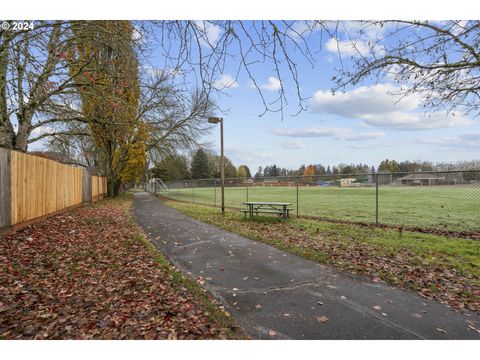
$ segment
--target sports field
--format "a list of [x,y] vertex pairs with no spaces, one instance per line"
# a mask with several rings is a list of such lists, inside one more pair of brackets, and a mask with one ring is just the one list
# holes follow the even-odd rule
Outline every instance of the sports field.
[[[453,231],[480,231],[480,186],[458,186],[410,186],[406,187],[380,186],[378,199],[380,223],[452,230]],[[376,196],[374,187],[343,188],[339,187],[323,187],[319,186],[311,187],[301,186],[298,190],[298,214],[305,216],[315,216],[339,220],[356,221],[375,223]],[[225,202],[228,207],[244,208],[243,201],[269,201],[288,202],[292,203],[292,214],[297,214],[297,186],[281,186],[273,187],[257,186],[248,188],[248,199],[246,187],[225,187]],[[175,199],[202,204],[220,205],[220,188],[205,188],[197,188],[173,189],[161,194]]]

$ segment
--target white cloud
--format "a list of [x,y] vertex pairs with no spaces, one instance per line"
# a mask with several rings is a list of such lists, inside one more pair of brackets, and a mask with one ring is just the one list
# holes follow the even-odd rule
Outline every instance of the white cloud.
[[166,69],[153,66],[149,65],[143,65],[142,68],[146,73],[153,77],[159,77],[166,73],[166,74],[170,75],[174,77],[179,76],[183,74],[182,70],[178,68],[174,68]]
[[206,47],[210,47],[215,46],[220,38],[221,32],[221,28],[218,26],[208,21],[202,20],[203,21],[195,21],[195,24],[201,32],[201,37],[200,41],[202,46]]
[[349,56],[373,56],[371,55],[381,56],[385,54],[385,49],[381,42],[384,37],[386,32],[394,25],[385,24],[382,26],[376,23],[357,21],[335,21],[330,27],[330,32],[336,34],[335,37],[330,38],[325,45],[326,50],[332,53]]
[[160,68],[149,65],[143,65],[142,68],[146,73],[153,77],[159,77],[164,74],[165,70]]
[[133,29],[132,34],[132,40],[135,42],[142,44],[144,44],[146,40],[144,32],[142,29],[135,26]]
[[275,77],[269,77],[266,83],[260,85],[260,88],[270,91],[275,92],[273,91],[277,91],[281,89],[281,83],[279,79]]
[[[226,145],[225,148],[225,155],[232,160],[235,164],[248,163],[252,163],[260,161],[271,162],[278,159],[278,154],[276,154],[258,148],[254,150],[244,147]],[[220,152],[220,148],[218,146],[217,151]]]
[[376,139],[381,138],[385,136],[385,132],[361,132],[363,133],[354,134],[347,136],[345,139],[349,141],[363,141]]
[[348,37],[359,37],[368,41],[377,41],[382,39],[386,33],[393,25],[388,24],[383,24],[383,27],[380,23],[376,23],[357,21],[340,21],[340,30],[344,32]]
[[366,43],[359,41],[354,43],[349,41],[339,41],[334,38],[330,38],[326,44],[326,49],[330,52],[335,53],[339,52],[343,55],[355,55],[359,54],[368,53],[368,47]]
[[239,86],[237,81],[231,76],[227,74],[223,74],[222,77],[214,82],[214,87],[219,90],[223,90],[227,88],[236,88]]
[[294,22],[294,23],[291,27],[287,32],[287,34],[293,38],[296,38],[310,34],[322,29],[322,26],[320,22],[312,20],[298,20]]
[[460,138],[465,141],[472,141],[477,142],[478,146],[480,146],[480,132],[471,132],[473,133],[469,133],[461,135]]
[[299,141],[288,141],[281,143],[281,145],[284,149],[302,149],[306,148],[306,145],[303,143]]
[[456,137],[435,138],[429,137],[420,137],[415,139],[413,142],[428,145],[433,145],[442,148],[446,148],[454,150],[471,151],[476,151],[480,150],[480,132],[473,132],[460,135]]
[[365,132],[355,133],[352,129],[344,128],[322,127],[314,127],[316,128],[292,129],[275,129],[274,133],[279,136],[282,136],[298,138],[321,137],[333,138],[337,140],[356,141],[364,141],[376,139],[386,136],[383,132]]
[[33,129],[30,135],[30,138],[34,138],[42,135],[55,132],[55,129],[51,127],[44,125],[46,126],[43,126]]
[[317,127],[315,128],[293,129],[275,129],[274,133],[279,136],[296,137],[300,138],[315,137],[329,137],[337,139],[343,138],[352,132],[350,129],[336,128],[325,128]]
[[366,41],[360,40],[338,40],[334,38],[330,38],[327,42],[325,46],[327,51],[338,54],[342,55],[351,56],[365,56],[374,55],[380,56],[385,53],[384,47],[380,45],[375,45],[370,47]]
[[316,112],[332,114],[345,117],[361,119],[365,124],[385,129],[408,130],[424,130],[442,128],[451,128],[461,126],[467,126],[473,124],[471,120],[460,114],[455,115],[444,112],[439,112],[428,114],[419,111],[421,106],[421,97],[417,94],[408,95],[400,98],[399,94],[400,88],[387,84],[376,85],[359,87],[348,92],[333,94],[329,91],[317,91],[313,96],[311,102],[312,110]]
[[458,35],[466,30],[466,29],[468,25],[468,20],[460,20],[462,21],[454,22],[454,26],[452,27],[451,31],[454,35]]

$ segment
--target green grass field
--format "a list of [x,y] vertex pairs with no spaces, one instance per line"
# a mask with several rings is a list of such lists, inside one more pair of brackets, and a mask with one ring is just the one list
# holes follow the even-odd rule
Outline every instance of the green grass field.
[[[397,187],[381,186],[379,190],[379,223],[388,224],[443,229],[454,231],[480,231],[480,186]],[[343,188],[337,187],[299,187],[298,204],[298,213],[302,216],[313,216],[348,221],[375,222],[375,211],[376,199],[374,187]],[[248,188],[248,201],[268,201],[291,202],[294,216],[297,210],[297,190],[295,186],[273,187],[256,186]],[[174,189],[162,194],[174,199],[210,205],[220,205],[220,187],[215,188]],[[225,202],[228,207],[244,208],[243,202],[247,200],[247,189],[243,187],[225,187]]]

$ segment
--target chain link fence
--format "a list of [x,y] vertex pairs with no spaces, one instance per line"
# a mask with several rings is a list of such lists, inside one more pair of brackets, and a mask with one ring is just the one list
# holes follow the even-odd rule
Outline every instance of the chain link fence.
[[[476,232],[480,231],[480,170],[474,171],[421,172],[411,173],[376,173],[344,175],[299,176],[240,178],[225,178],[225,203],[227,207],[238,209],[245,208],[244,201],[255,201],[290,202],[294,215],[343,221],[425,228],[444,229],[450,231],[461,231]],[[204,205],[220,206],[221,200],[220,179],[201,179],[164,182],[167,189],[156,189],[154,192],[173,199]]]

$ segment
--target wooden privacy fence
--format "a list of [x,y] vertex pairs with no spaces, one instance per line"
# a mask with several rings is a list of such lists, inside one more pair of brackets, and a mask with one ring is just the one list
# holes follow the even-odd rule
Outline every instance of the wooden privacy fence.
[[46,216],[58,212],[103,198],[106,193],[106,177],[91,176],[85,168],[67,165],[42,157],[0,148],[0,194],[1,198],[0,209],[0,229],[19,227]]
[[107,181],[106,177],[92,176],[91,179],[91,193],[92,201],[96,201],[103,198],[104,196],[107,192]]

